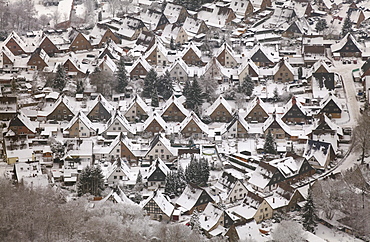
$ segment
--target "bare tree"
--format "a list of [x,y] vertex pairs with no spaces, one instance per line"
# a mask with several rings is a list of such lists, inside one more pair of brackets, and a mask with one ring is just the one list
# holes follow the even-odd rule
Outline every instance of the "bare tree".
[[352,135],[352,146],[353,150],[361,153],[361,164],[365,163],[364,162],[364,159],[367,152],[370,148],[370,138],[369,140],[370,134],[370,118],[369,113],[365,112],[359,117],[358,124],[354,130],[353,134]]
[[272,236],[274,241],[277,242],[281,242],[292,241],[301,242],[306,241],[306,239],[304,235],[304,231],[302,225],[294,221],[289,221],[285,220],[278,224],[277,226],[273,231]]

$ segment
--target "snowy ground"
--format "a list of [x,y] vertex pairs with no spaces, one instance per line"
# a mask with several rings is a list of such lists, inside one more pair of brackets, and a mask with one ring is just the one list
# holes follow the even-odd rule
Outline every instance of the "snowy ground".
[[341,231],[338,231],[334,229],[331,229],[321,224],[318,224],[316,232],[316,235],[321,238],[324,239],[329,242],[361,242],[362,240],[357,239],[350,235]]

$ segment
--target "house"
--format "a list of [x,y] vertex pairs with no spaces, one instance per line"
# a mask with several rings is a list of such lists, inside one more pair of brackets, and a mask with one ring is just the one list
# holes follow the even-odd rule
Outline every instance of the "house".
[[320,82],[322,82],[325,87],[329,90],[334,90],[335,86],[335,81],[334,79],[335,73],[331,71],[329,67],[324,60],[320,60],[316,62],[315,62],[311,69],[312,73],[312,77],[313,77]]
[[162,12],[152,9],[148,9],[140,12],[138,18],[142,20],[142,21],[145,25],[149,31],[155,31],[161,29],[163,30],[164,28],[169,22],[167,18]]
[[235,54],[231,46],[229,46],[225,41],[220,48],[218,50],[215,56],[216,56],[218,62],[223,66],[227,68],[232,68],[236,67],[238,63],[234,56],[235,56]]
[[155,112],[145,120],[142,131],[144,132],[144,135],[151,136],[158,133],[167,131],[167,124],[162,117]]
[[257,45],[251,50],[250,54],[250,58],[257,66],[262,67],[271,66],[275,64],[274,59],[269,53],[265,51],[265,48],[261,45]]
[[112,114],[112,116],[107,122],[102,133],[103,136],[107,138],[116,137],[116,136],[121,134],[122,133],[128,137],[132,137],[136,134],[136,130],[134,126],[130,124],[123,114],[118,110],[114,110],[116,111]]
[[181,123],[179,129],[180,133],[186,138],[190,138],[191,137],[195,139],[204,139],[208,138],[209,133],[208,126],[202,122],[196,114],[192,111],[189,116],[186,117]]
[[88,36],[80,32],[77,32],[70,45],[69,48],[70,51],[88,50],[90,50],[93,48],[89,40]]
[[144,157],[146,159],[152,161],[155,159],[159,158],[164,161],[168,162],[172,162],[177,156],[177,149],[171,147],[170,141],[166,138],[161,135],[163,134],[157,133],[150,142],[148,151],[146,153]]
[[361,78],[364,78],[366,76],[370,76],[370,57],[369,60],[368,58],[361,67]]
[[231,105],[220,95],[215,101],[205,112],[205,116],[209,116],[213,122],[230,122],[233,118],[233,114]]
[[156,158],[152,163],[149,168],[147,174],[144,176],[148,189],[152,190],[156,190],[159,188],[164,188],[167,175],[169,175],[170,171],[170,170],[167,166],[160,158]]
[[216,2],[218,3],[209,3],[203,4],[200,10],[197,14],[197,18],[205,21],[205,22],[209,27],[222,28],[231,23],[231,21],[235,19],[236,17],[234,11],[221,2]]
[[263,201],[263,198],[261,197],[256,193],[254,193],[250,191],[248,191],[242,204],[239,205],[228,209],[228,212],[238,217],[242,220],[242,223],[254,221],[256,218],[256,221],[260,221],[263,219],[263,215],[260,220],[259,218],[260,214],[257,214],[257,210]]
[[237,17],[239,17],[239,16],[243,19],[244,19],[253,13],[253,6],[250,0],[231,0],[230,5],[229,7],[233,10]]
[[146,53],[144,59],[152,66],[166,66],[169,62],[167,56],[167,52],[168,52],[161,42],[159,40],[156,36],[155,38],[155,42],[152,46]]
[[180,99],[175,97],[173,94],[166,102],[162,109],[162,112],[161,117],[167,122],[182,122],[188,115],[189,117],[189,112],[183,105],[180,101]]
[[195,46],[193,42],[190,42],[180,55],[185,63],[189,66],[204,66],[205,64],[201,59],[202,54],[200,50]]
[[131,41],[136,40],[143,31],[148,31],[148,29],[143,22],[143,21],[135,17],[126,15],[124,18],[115,18],[101,21],[97,23],[97,27],[104,29],[108,28],[111,29],[115,36],[116,36],[123,39]]
[[263,101],[258,97],[256,97],[248,104],[246,112],[247,113],[244,119],[246,121],[249,123],[257,122],[259,123],[263,123],[267,120],[269,116],[267,107]]
[[166,46],[170,47],[172,41],[174,45],[175,44],[180,45],[185,43],[188,42],[189,38],[188,34],[187,33],[183,28],[183,27],[177,24],[167,24],[163,30],[162,32],[161,39],[165,44],[166,42]]
[[257,81],[258,81],[259,75],[259,71],[258,67],[254,62],[249,59],[248,59],[241,64],[238,69],[238,76],[240,84],[242,84],[247,75],[248,76],[251,77],[252,80]]
[[237,242],[241,240],[246,238],[250,240],[262,241],[266,240],[265,235],[261,232],[260,227],[256,222],[255,220],[251,220],[246,223],[247,224],[235,226],[234,225],[229,228],[225,235],[226,236],[228,237],[230,242]]
[[324,113],[328,115],[328,117],[333,118],[341,118],[342,108],[342,106],[340,102],[336,96],[330,92],[329,92],[327,96],[320,101],[320,113]]
[[362,9],[356,8],[358,9],[353,9],[350,11],[349,12],[349,16],[350,20],[355,27],[356,25],[356,28],[359,28],[361,24],[366,18],[364,13]]
[[232,203],[236,202],[240,200],[244,200],[248,192],[248,190],[243,182],[243,180],[239,178],[239,179],[234,176],[231,172],[225,171],[224,171],[218,181],[215,185],[216,189],[219,187],[221,191],[224,190],[226,194],[220,196],[225,203]]
[[328,13],[332,13],[335,10],[337,10],[341,8],[342,6],[342,1],[332,1],[318,0],[316,4],[319,11],[323,11]]
[[20,135],[25,135],[29,137],[35,137],[36,133],[36,127],[24,113],[20,111],[18,111],[16,115],[10,121],[8,127],[8,129],[13,131],[15,135],[19,136]]
[[342,38],[339,42],[340,43],[332,44],[330,48],[334,56],[337,52],[341,57],[361,57],[363,51],[362,48],[351,33],[347,33],[345,37]]
[[209,30],[209,29],[204,20],[189,17],[188,16],[183,24],[182,28],[185,30],[189,37],[192,36],[196,36],[198,35],[207,33]]
[[324,39],[323,36],[311,35],[304,35],[302,41],[302,52],[306,53],[307,55],[311,54],[320,55],[324,56],[326,47],[325,47],[324,43]]
[[118,46],[115,42],[109,39],[108,40],[104,49],[100,54],[98,57],[98,59],[100,59],[104,58],[105,54],[106,55],[110,56],[108,57],[115,60],[120,60],[120,59],[123,54],[124,53],[122,48]]
[[247,138],[248,134],[250,128],[248,123],[243,119],[239,116],[238,112],[235,112],[231,121],[223,126],[222,131],[222,137],[226,138],[225,139],[229,137],[236,138]]
[[301,18],[297,19],[289,25],[289,26],[282,34],[283,37],[292,38],[302,37],[302,36],[307,34],[309,28],[309,24],[307,22],[305,18]]
[[[71,102],[65,95],[61,95],[57,100],[52,107],[50,112],[46,115],[46,119],[49,120],[57,120],[59,121],[66,120],[70,121],[75,115],[74,114],[74,108],[71,103]],[[43,111],[40,115],[41,117],[42,115]]]
[[333,146],[329,143],[321,141],[309,140],[308,140],[306,144],[303,156],[307,159],[311,166],[316,169],[321,169],[325,170],[328,166],[331,161],[335,158],[335,151],[333,150]]
[[220,84],[223,82],[229,81],[229,78],[232,76],[228,76],[228,74],[225,68],[217,61],[216,57],[212,57],[212,58],[207,64],[204,68],[205,72],[204,70],[203,76],[202,74],[203,79],[208,80],[214,82],[215,85]]
[[333,137],[335,136],[337,140],[342,139],[344,134],[343,132],[343,128],[337,124],[335,123],[330,119],[328,117],[325,113],[323,113],[319,115],[319,119],[317,123],[314,127],[309,135],[311,139],[316,140],[320,140],[321,137],[326,137],[324,136],[329,135]]
[[229,228],[234,222],[231,215],[223,209],[221,208],[217,205],[213,203],[208,203],[201,215],[200,213],[199,220],[200,228],[204,231],[207,236],[211,237],[217,235],[222,234],[222,229],[227,228]]
[[128,72],[129,74],[131,79],[135,79],[144,78],[152,67],[150,65],[144,58],[140,57],[133,63],[133,64],[129,70],[128,68]]
[[275,112],[264,122],[263,131],[266,136],[268,132],[271,131],[271,133],[274,137],[276,139],[282,139],[291,138],[290,130],[289,126],[282,121],[280,117],[277,117]]
[[17,56],[18,55],[27,54],[27,52],[25,50],[26,44],[21,38],[15,31],[14,31],[10,33],[7,38],[4,42],[4,46],[5,46],[11,51],[13,55]]
[[29,66],[29,69],[32,70],[36,70],[41,71],[46,67],[48,66],[49,57],[47,53],[42,49],[40,48],[36,48],[36,50],[31,54],[30,58],[27,63],[27,66]]
[[275,82],[279,82],[288,83],[292,82],[297,79],[296,77],[296,73],[294,69],[290,64],[290,63],[285,60],[287,59],[283,59],[278,63],[277,63],[273,69],[273,78]]
[[[110,40],[114,42],[116,44],[120,44],[121,42],[120,38],[114,34],[112,30],[109,27],[105,29],[104,33],[100,38],[100,39],[97,45],[98,48],[102,48],[108,44]],[[91,34],[95,34],[94,33],[94,29],[90,34],[90,38],[93,37],[97,37]]]
[[90,111],[88,112],[87,116],[90,120],[95,121],[93,120],[100,121],[109,120],[112,116],[114,109],[114,107],[106,100],[102,94],[99,94],[94,100],[92,104],[89,108]]
[[167,18],[170,24],[171,23],[184,23],[187,18],[188,18],[189,14],[186,8],[180,5],[178,5],[171,3],[168,2],[165,7],[164,11],[163,12],[164,14]]
[[73,138],[88,138],[96,135],[96,130],[91,122],[85,114],[81,111],[79,111],[72,119],[69,123],[64,129],[63,133],[66,137]]
[[44,34],[44,36],[41,41],[38,48],[40,48],[44,50],[50,57],[52,57],[56,54],[54,53],[60,53],[60,51],[59,49],[48,36]]
[[118,181],[125,181],[130,180],[131,176],[131,172],[129,167],[123,160],[119,159],[117,159],[109,168],[107,171],[104,175],[105,183],[109,185],[116,185],[120,182]]
[[136,164],[139,158],[133,145],[131,141],[127,136],[120,132],[109,146],[107,150],[107,152],[108,158],[115,159],[120,159],[124,162],[129,162],[130,164],[134,163]]
[[124,117],[130,122],[134,122],[138,120],[145,120],[148,118],[149,114],[149,108],[141,98],[139,95],[136,95],[124,113]]
[[288,124],[293,123],[306,123],[310,118],[311,120],[312,116],[310,112],[297,100],[295,96],[292,96],[292,97],[288,103],[284,106],[284,113],[282,117],[281,116],[281,120]]
[[193,184],[188,184],[181,195],[180,196],[176,201],[176,207],[181,207],[178,209],[183,210],[185,214],[189,215],[193,213],[195,209],[199,212],[203,211],[209,203],[213,203],[214,199],[210,196],[206,190],[200,187]]
[[145,200],[141,202],[141,206],[153,220],[164,221],[168,222],[172,220],[173,210],[174,212],[174,207],[171,203],[161,192],[157,190],[158,191],[154,191],[152,195]]
[[83,67],[81,62],[74,52],[69,52],[67,59],[64,61],[63,66],[68,76],[74,76],[81,77],[81,78],[86,76],[87,74],[87,69],[84,67]]
[[99,67],[99,70],[103,71],[112,75],[114,75],[118,69],[117,65],[116,64],[109,56],[110,55],[106,55],[102,58],[101,58],[97,64],[97,67]]
[[171,78],[176,80],[180,82],[185,82],[189,80],[189,69],[187,65],[182,58],[177,58],[171,65],[168,69]]
[[284,175],[281,172],[278,168],[265,161],[261,161],[256,169],[251,175],[250,179],[248,180],[248,184],[252,186],[252,188],[258,192],[266,193],[276,189],[279,183],[285,181]]

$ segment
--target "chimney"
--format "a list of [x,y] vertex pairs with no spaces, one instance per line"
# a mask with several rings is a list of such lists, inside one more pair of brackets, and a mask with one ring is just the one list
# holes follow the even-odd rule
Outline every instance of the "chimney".
[[273,203],[275,203],[275,197],[273,197]]

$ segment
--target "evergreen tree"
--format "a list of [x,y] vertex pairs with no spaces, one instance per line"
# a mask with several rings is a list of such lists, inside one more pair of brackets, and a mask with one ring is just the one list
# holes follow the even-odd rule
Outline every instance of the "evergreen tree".
[[192,215],[191,214],[190,222],[190,226],[194,232],[200,233],[201,229],[200,224],[198,211],[196,210],[195,209]]
[[186,181],[184,171],[182,167],[181,168],[181,164],[178,169],[177,173],[178,181],[177,179],[178,184],[177,185],[177,190],[179,196],[184,190],[187,184],[186,185]]
[[122,57],[121,57],[117,67],[118,67],[117,74],[116,73],[117,85],[117,92],[120,93],[124,93],[125,89],[126,88],[128,84],[128,80],[127,73],[125,66],[125,63]]
[[185,83],[182,93],[183,95],[186,99],[190,99],[191,89],[191,84],[189,80],[188,79]]
[[251,96],[253,92],[255,86],[253,81],[249,75],[248,75],[244,78],[243,82],[239,88],[239,93],[242,93],[248,96]]
[[303,208],[302,210],[303,212],[302,216],[303,220],[303,227],[308,231],[312,233],[315,233],[315,228],[317,225],[317,216],[315,212],[315,207],[313,201],[312,195],[312,191],[311,186],[308,191],[308,195],[306,203]]
[[136,180],[136,184],[142,184],[143,180],[142,182],[142,175],[140,170],[139,170]]
[[303,69],[304,68],[300,67],[298,69],[298,79],[302,79],[303,77]]
[[154,107],[159,107],[159,99],[157,90],[154,88],[152,92],[151,99],[151,106]]
[[77,80],[77,84],[76,93],[78,94],[82,94],[84,91],[84,85],[83,80]]
[[344,37],[347,33],[351,32],[352,27],[352,23],[349,17],[349,15],[347,15],[346,19],[344,21],[342,28],[342,36]]
[[273,98],[275,103],[276,102],[279,100],[279,95],[277,87],[275,87],[273,94],[274,96]]
[[56,76],[52,84],[52,88],[59,90],[61,92],[64,88],[66,84],[67,80],[67,76],[64,68],[60,63],[57,68]]
[[271,130],[268,130],[268,132],[265,139],[264,148],[264,152],[268,154],[276,154],[277,152],[276,150],[274,138],[271,132]]
[[317,32],[320,32],[326,29],[327,28],[328,28],[327,22],[326,19],[322,18],[320,18],[316,24],[315,28]]
[[147,74],[144,80],[144,85],[143,89],[142,96],[146,98],[150,98],[152,93],[153,93],[153,89],[154,89],[156,84],[158,80],[158,77],[156,71],[152,68]]
[[159,80],[156,85],[157,91],[158,93],[162,95],[163,98],[167,100],[168,99],[172,96],[173,92],[173,88],[172,81],[170,74],[167,70],[159,79]]
[[209,164],[207,159],[202,158],[200,161],[200,167],[201,181],[201,185],[206,186],[210,175],[210,171]]
[[77,185],[77,192],[79,196],[83,195],[84,194],[89,193],[95,196],[100,196],[102,191],[104,190],[104,177],[101,170],[100,166],[92,167],[88,166],[84,169],[83,169],[79,177],[79,179]]
[[185,102],[187,107],[192,110],[197,114],[199,115],[200,108],[204,102],[202,98],[202,90],[197,80],[198,79],[194,79],[191,85],[190,91],[188,93],[188,97]]
[[177,192],[176,187],[175,176],[174,172],[171,171],[169,174],[167,174],[165,181],[165,193],[169,195],[174,194],[178,193]]
[[185,172],[185,178],[187,183],[193,183],[200,186],[204,186],[207,184],[209,177],[210,174],[208,161],[204,159],[198,160],[194,158],[192,158],[188,166],[186,167]]

